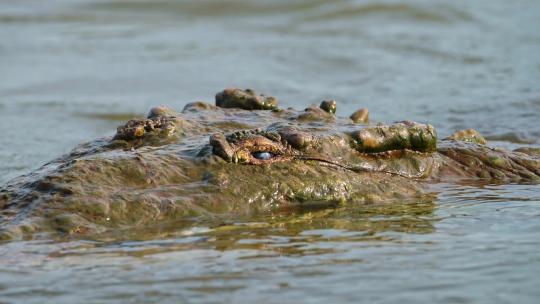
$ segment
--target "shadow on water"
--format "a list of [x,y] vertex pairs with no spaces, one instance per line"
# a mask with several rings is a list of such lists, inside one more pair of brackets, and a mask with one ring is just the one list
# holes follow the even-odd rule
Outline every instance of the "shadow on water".
[[[429,234],[435,231],[434,222],[439,221],[434,214],[437,203],[433,200],[415,201],[360,205],[348,205],[337,208],[312,210],[276,212],[242,218],[234,217],[224,217],[200,220],[195,219],[172,221],[142,228],[110,231],[87,238],[83,241],[82,251],[75,247],[68,250],[60,250],[51,254],[58,257],[74,254],[96,254],[142,256],[163,252],[193,250],[215,250],[219,251],[252,250],[261,252],[265,256],[298,256],[324,254],[334,252],[336,248],[325,248],[317,245],[326,243],[399,242],[401,234]],[[56,241],[63,242],[78,242],[83,240],[60,238]]]

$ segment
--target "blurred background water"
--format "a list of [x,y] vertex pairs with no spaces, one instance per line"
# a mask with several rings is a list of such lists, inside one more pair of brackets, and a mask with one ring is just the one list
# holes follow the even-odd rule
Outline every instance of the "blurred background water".
[[[151,106],[163,104],[177,109],[194,100],[213,101],[213,94],[228,86],[247,87],[278,97],[282,106],[300,108],[328,97],[338,100],[338,115],[347,115],[361,107],[369,107],[372,121],[413,120],[432,123],[443,137],[458,129],[477,128],[494,144],[508,148],[540,144],[540,0],[437,1],[431,0],[335,0],[190,0],[1,0],[0,5],[0,175],[0,183],[28,172],[82,142],[114,134],[116,126],[133,116],[144,115]],[[201,225],[176,227],[132,241],[15,242],[0,247],[0,302],[42,303],[105,302],[216,302],[294,302],[325,303],[334,301],[441,302],[532,303],[540,297],[540,204],[539,185],[486,185],[478,187],[441,185],[435,202],[327,211],[323,214],[298,214],[296,219],[248,219],[226,226],[225,232]]]

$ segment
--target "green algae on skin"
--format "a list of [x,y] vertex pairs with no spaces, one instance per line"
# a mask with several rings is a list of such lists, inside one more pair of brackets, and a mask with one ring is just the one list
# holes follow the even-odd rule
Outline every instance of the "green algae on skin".
[[276,98],[258,95],[248,90],[228,89],[216,95],[217,106],[202,102],[189,103],[180,114],[164,107],[152,108],[147,118],[131,120],[119,127],[115,136],[80,145],[69,154],[52,161],[33,173],[14,180],[0,189],[0,239],[30,238],[41,232],[66,235],[92,235],[118,229],[136,229],[174,220],[197,220],[228,216],[249,216],[289,210],[310,210],[369,204],[393,203],[410,199],[420,199],[431,195],[425,186],[435,181],[483,180],[490,181],[537,181],[540,177],[540,158],[523,153],[493,149],[477,143],[452,140],[437,141],[437,133],[431,125],[405,121],[393,124],[363,125],[352,123],[350,119],[337,116],[318,107],[310,107],[303,111],[277,109]]
[[356,148],[359,152],[373,153],[396,150],[408,149],[423,152],[432,152],[436,150],[437,135],[433,127],[429,125],[425,125],[409,122],[403,122],[388,126],[371,127],[350,133]]
[[238,108],[246,110],[272,110],[277,108],[278,102],[276,98],[271,96],[257,95],[255,91],[250,89],[242,90],[232,88],[226,89],[216,95],[216,106],[223,108]]

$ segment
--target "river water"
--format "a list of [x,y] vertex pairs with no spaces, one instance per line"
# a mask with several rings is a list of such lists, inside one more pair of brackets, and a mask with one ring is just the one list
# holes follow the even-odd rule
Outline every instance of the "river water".
[[[30,171],[85,141],[114,134],[115,127],[131,117],[144,114],[151,106],[162,104],[179,109],[194,99],[212,101],[215,93],[228,86],[248,87],[278,97],[282,106],[303,107],[328,97],[338,100],[338,115],[346,115],[361,107],[369,107],[372,121],[413,120],[432,123],[443,137],[458,129],[477,128],[497,147],[540,146],[540,0],[439,1],[429,0],[390,1],[256,0],[153,0],[4,0],[0,2],[0,174],[0,184]],[[540,293],[540,186],[534,184],[440,185],[434,185],[434,201],[349,207],[293,214],[241,219],[218,227],[201,223],[170,223],[110,239],[12,242],[0,245],[0,303],[300,303],[366,302],[483,303],[537,303]]]

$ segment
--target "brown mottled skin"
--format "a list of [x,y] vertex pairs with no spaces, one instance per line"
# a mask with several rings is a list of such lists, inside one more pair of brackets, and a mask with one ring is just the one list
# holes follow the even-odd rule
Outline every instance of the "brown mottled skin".
[[153,108],[146,119],[132,120],[118,128],[116,135],[79,146],[69,154],[48,163],[36,171],[12,181],[0,189],[0,238],[11,239],[32,236],[39,232],[60,232],[74,235],[96,233],[119,228],[142,227],[150,223],[180,218],[211,217],[226,214],[251,214],[278,210],[356,204],[420,198],[429,193],[426,185],[435,182],[460,182],[467,180],[510,182],[521,181],[536,182],[540,180],[540,158],[534,149],[511,152],[478,144],[480,135],[472,131],[461,132],[447,140],[437,141],[436,131],[429,125],[406,121],[387,125],[358,124],[362,119],[335,117],[336,101],[325,101],[318,107],[310,107],[302,111],[279,109],[275,98],[258,95],[252,90],[227,89],[216,95],[216,106],[202,102],[190,103],[179,113],[163,107]]

